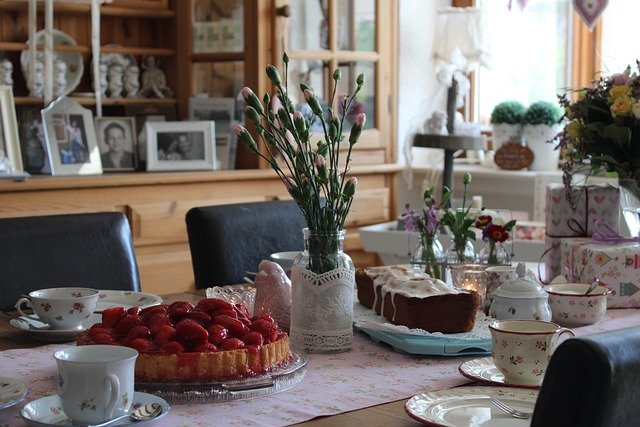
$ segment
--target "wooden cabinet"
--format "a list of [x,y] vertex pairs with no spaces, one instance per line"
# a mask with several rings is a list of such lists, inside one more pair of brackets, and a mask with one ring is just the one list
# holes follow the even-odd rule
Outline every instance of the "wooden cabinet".
[[[327,25],[314,26],[314,33],[326,30],[328,45],[319,49],[284,44],[290,23],[285,12],[302,14],[299,8],[310,2],[292,1],[288,9],[282,0],[216,0],[201,2],[194,0],[115,0],[101,8],[101,45],[118,44],[102,51],[134,55],[139,61],[143,55],[152,54],[161,57],[168,84],[175,93],[175,99],[104,99],[105,115],[120,115],[128,104],[170,105],[176,107],[178,120],[188,118],[188,98],[202,92],[212,96],[235,96],[242,86],[251,86],[259,95],[272,90],[264,71],[267,64],[280,64],[283,46],[287,48],[298,72],[315,64],[321,64],[322,72],[313,78],[324,83],[321,94],[327,94],[330,70],[342,68],[345,82],[352,80],[362,67],[368,69],[367,98],[361,99],[368,115],[368,125],[353,155],[351,174],[360,180],[348,219],[345,248],[358,267],[379,263],[376,255],[364,251],[357,232],[357,227],[388,221],[395,217],[394,181],[401,167],[395,164],[395,144],[394,131],[395,101],[391,95],[394,58],[392,46],[397,1],[385,0],[350,1],[327,0]],[[128,216],[133,232],[143,291],[167,293],[192,289],[194,282],[185,224],[185,214],[192,206],[198,206],[289,198],[288,193],[273,171],[256,156],[239,146],[235,171],[150,173],[142,172],[66,177],[39,175],[22,182],[0,181],[0,217],[103,211],[120,211]],[[19,66],[19,54],[27,47],[27,3],[22,1],[1,0],[0,5],[0,49],[14,64],[14,91],[17,106],[42,105],[42,99],[30,98]],[[194,25],[227,14],[238,18],[238,5],[242,6],[243,50],[204,52],[193,45]],[[70,34],[79,44],[72,49],[82,53],[86,71],[90,63],[90,10],[87,4],[56,1],[54,27]],[[363,12],[349,7],[351,3],[366,4],[365,32],[351,31],[348,36],[339,31],[345,20],[340,16],[347,13],[350,24]],[[91,92],[91,78],[86,72],[76,92]],[[205,13],[195,8],[200,2],[215,8]],[[357,34],[365,35],[366,49],[358,43]],[[92,98],[75,98],[85,105],[92,106]],[[351,42],[340,45],[340,36]]]
[[[33,177],[24,182],[0,181],[0,217],[54,214],[100,211],[121,211],[130,219],[143,290],[156,293],[165,293],[193,289],[194,282],[185,224],[185,212],[194,206],[249,202],[290,198],[286,190],[271,170],[263,170],[124,174],[77,177]],[[354,166],[353,171],[359,178],[359,186],[347,223],[348,232],[344,247],[359,267],[377,263],[376,255],[364,252],[357,231],[359,226],[387,221],[391,215],[393,179],[398,169],[395,165],[381,165],[374,167]]]

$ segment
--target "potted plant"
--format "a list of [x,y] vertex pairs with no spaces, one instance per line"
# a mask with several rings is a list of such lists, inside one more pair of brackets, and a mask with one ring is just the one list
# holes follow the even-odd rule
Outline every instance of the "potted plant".
[[523,127],[523,133],[527,146],[531,149],[534,154],[534,159],[528,169],[535,171],[550,171],[557,170],[558,166],[559,151],[554,146],[551,142],[561,129],[562,111],[558,105],[547,101],[539,101],[530,105],[522,119]]
[[491,114],[492,134],[492,147],[495,152],[505,143],[512,141],[521,142],[522,123],[522,119],[526,111],[525,105],[517,101],[504,101],[495,106]]

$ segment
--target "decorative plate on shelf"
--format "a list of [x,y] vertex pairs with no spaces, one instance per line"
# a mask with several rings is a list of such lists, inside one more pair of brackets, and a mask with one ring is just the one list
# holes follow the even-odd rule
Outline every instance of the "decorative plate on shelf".
[[484,386],[477,386],[473,387],[459,387],[426,393],[412,397],[405,405],[405,412],[414,419],[430,426],[504,426],[526,426],[530,425],[530,420],[514,418],[497,408],[491,401],[491,397],[497,398],[512,407],[520,411],[533,412],[538,392],[534,390],[513,388],[503,388]]
[[[67,95],[77,88],[81,80],[84,70],[83,58],[80,52],[61,51],[53,52],[54,58],[58,58],[66,64],[66,85],[64,94]],[[61,31],[53,29],[52,32],[54,45],[68,45],[75,46],[77,43],[71,36]],[[30,54],[29,50],[25,50],[21,53],[20,60],[22,72],[26,80],[28,81],[30,58]],[[44,44],[45,34],[45,30],[41,30],[36,33],[36,44]],[[43,53],[38,52],[39,56]]]

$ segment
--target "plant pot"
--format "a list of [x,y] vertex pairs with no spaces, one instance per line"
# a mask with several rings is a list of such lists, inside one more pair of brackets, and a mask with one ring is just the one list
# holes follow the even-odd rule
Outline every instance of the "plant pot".
[[534,154],[533,162],[529,165],[528,169],[532,171],[556,171],[558,168],[559,152],[551,141],[560,130],[562,126],[558,124],[550,126],[545,124],[534,125],[526,124],[523,128],[523,135],[527,145]]
[[507,143],[512,142],[522,143],[522,124],[516,124],[501,123],[497,124],[492,124],[492,149],[495,153],[502,145]]

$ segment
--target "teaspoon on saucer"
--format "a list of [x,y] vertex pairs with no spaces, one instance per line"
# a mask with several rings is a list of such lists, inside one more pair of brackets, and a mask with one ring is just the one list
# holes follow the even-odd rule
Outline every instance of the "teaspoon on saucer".
[[22,318],[12,318],[9,323],[13,326],[18,329],[27,330],[47,330],[51,329],[51,327],[47,325],[43,326],[37,326]]
[[153,402],[155,403],[146,404],[135,409],[129,413],[115,418],[103,423],[94,425],[89,425],[84,427],[103,427],[110,426],[123,419],[130,418],[135,421],[146,421],[155,418],[162,413],[163,408],[161,404]]

